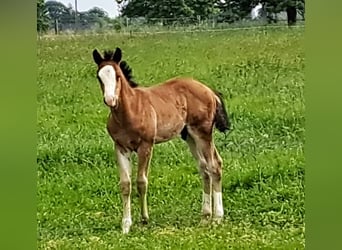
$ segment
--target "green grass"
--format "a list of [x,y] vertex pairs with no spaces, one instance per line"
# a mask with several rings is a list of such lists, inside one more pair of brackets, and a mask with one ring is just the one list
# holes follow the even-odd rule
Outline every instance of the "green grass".
[[[302,29],[232,31],[208,33],[166,34],[133,36],[115,35],[60,37],[38,40],[38,70],[37,117],[38,149],[37,153],[38,175],[38,201],[37,208],[39,249],[304,249],[304,122],[304,33]],[[151,222],[146,226],[139,224],[139,210],[136,187],[133,188],[132,201],[133,226],[129,235],[122,236],[120,227],[122,211],[117,169],[113,151],[113,144],[105,129],[108,110],[103,104],[100,88],[96,78],[96,66],[92,59],[92,49],[113,49],[118,46],[123,49],[124,57],[133,69],[136,80],[144,86],[149,86],[175,76],[191,76],[222,92],[233,123],[233,130],[228,136],[215,132],[216,145],[224,161],[223,192],[225,219],[221,225],[199,226],[201,205],[201,181],[195,163],[184,142],[179,139],[155,146],[150,170],[148,199]],[[134,156],[133,180],[135,184],[136,160]]]

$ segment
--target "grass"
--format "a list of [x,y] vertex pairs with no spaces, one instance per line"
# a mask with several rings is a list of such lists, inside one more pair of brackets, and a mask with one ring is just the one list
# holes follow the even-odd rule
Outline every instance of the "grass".
[[[207,33],[168,34],[127,36],[123,35],[76,36],[42,39],[38,41],[38,65],[37,122],[38,144],[37,156],[38,174],[37,192],[38,245],[39,249],[304,249],[304,122],[304,66],[303,29],[286,29],[234,31]],[[113,49],[118,46],[123,49],[124,57],[133,69],[136,80],[144,86],[149,86],[175,76],[191,76],[222,92],[233,123],[233,130],[228,136],[215,131],[216,145],[224,161],[223,192],[225,219],[221,225],[199,226],[201,205],[201,181],[195,164],[184,142],[179,139],[155,146],[151,164],[149,194],[150,223],[146,226],[139,224],[139,210],[136,187],[133,188],[132,203],[133,226],[129,235],[123,236],[120,227],[122,208],[112,142],[105,129],[108,110],[103,104],[100,89],[95,74],[96,68],[91,55],[93,49]],[[133,181],[137,170],[133,167]],[[136,166],[135,156],[132,163]]]

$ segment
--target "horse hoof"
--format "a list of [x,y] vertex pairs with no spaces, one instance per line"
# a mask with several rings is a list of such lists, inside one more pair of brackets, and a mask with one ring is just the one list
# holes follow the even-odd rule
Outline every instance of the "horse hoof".
[[223,217],[214,217],[212,221],[213,221],[214,224],[221,224],[223,220]]
[[200,220],[200,225],[206,225],[210,224],[210,221],[211,215],[203,215],[201,221]]
[[143,225],[147,225],[148,223],[148,219],[147,218],[143,218],[141,222]]
[[206,219],[202,219],[201,218],[200,225],[205,226],[209,225],[210,224],[210,220]]
[[132,223],[131,219],[123,219],[122,222],[122,230],[123,234],[127,234],[129,232],[130,228],[130,227],[132,224]]

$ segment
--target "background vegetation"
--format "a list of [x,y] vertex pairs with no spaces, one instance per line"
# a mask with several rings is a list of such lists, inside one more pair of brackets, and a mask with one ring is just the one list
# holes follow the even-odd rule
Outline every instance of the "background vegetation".
[[[303,96],[304,78],[304,68],[303,29],[246,30],[205,33],[143,35],[62,36],[51,38],[43,38],[38,41],[38,64],[37,123],[38,145],[37,157],[38,171],[38,202],[37,206],[38,230],[38,244],[40,249],[225,249],[304,249],[304,100]],[[221,226],[199,226],[201,203],[201,181],[195,164],[185,144],[180,139],[156,146],[151,164],[149,194],[150,224],[146,226],[139,225],[139,213],[135,186],[133,194],[133,215],[134,225],[130,234],[123,238],[120,227],[122,208],[118,183],[118,177],[112,143],[105,129],[108,110],[103,104],[100,89],[95,75],[96,67],[92,60],[91,52],[94,48],[109,49],[118,46],[123,49],[124,57],[132,67],[137,81],[143,86],[149,86],[176,76],[191,76],[222,92],[232,120],[233,130],[229,135],[215,133],[216,145],[224,161],[223,192],[225,218]],[[136,172],[134,166],[133,179]]]
[[[71,5],[67,6],[60,2],[52,0],[45,1],[43,0],[37,0],[37,18],[38,16],[37,30],[41,33],[54,28],[58,34],[58,30],[76,30],[94,29],[94,27],[109,27],[114,30],[121,31],[122,27],[129,24],[129,20],[135,20],[135,23],[142,23],[146,25],[156,24],[167,26],[199,24],[204,20],[211,19],[210,23],[229,23],[229,24],[251,19],[250,15],[252,8],[261,2],[262,6],[260,13],[261,18],[267,20],[268,23],[276,23],[278,20],[278,14],[282,13],[292,20],[288,25],[292,25],[296,23],[296,14],[290,15],[291,11],[299,14],[304,20],[305,4],[304,0],[236,0],[229,1],[219,0],[175,0],[171,1],[159,0],[130,0],[118,1],[120,15],[116,18],[109,18],[107,12],[99,8],[95,7],[87,11],[80,12],[76,12]],[[115,7],[113,1],[113,8]]]

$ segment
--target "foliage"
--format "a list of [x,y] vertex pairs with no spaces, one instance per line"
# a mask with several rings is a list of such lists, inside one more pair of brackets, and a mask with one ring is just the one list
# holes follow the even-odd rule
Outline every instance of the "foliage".
[[184,0],[177,0],[167,1],[163,0],[155,1],[146,1],[135,0],[127,2],[129,3],[123,7],[122,12],[124,16],[131,17],[136,17],[157,18],[162,18],[185,17],[192,16],[193,12],[190,7],[186,4]]
[[191,17],[196,18],[197,16],[206,17],[214,13],[216,9],[215,6],[216,0],[211,0],[207,1],[201,0],[174,0],[170,1],[166,0],[160,0],[156,1],[146,0],[142,1],[136,0],[132,0],[127,2],[122,8],[121,12],[123,16],[132,17],[160,18],[174,18]]
[[108,15],[108,13],[100,8],[95,7],[87,11],[75,13],[75,10],[70,6],[66,6],[62,3],[57,1],[46,1],[46,5],[50,19],[53,21],[58,20],[60,28],[66,27],[67,28],[76,24],[76,21],[81,27],[88,27],[94,24],[98,24],[98,25],[102,26],[110,21]]
[[[304,249],[304,134],[305,130],[304,107],[304,29],[278,29],[226,31],[210,33],[162,34],[131,36],[115,35],[42,38],[38,41],[37,118],[37,199],[38,249]],[[223,93],[233,125],[233,131],[227,135],[215,132],[215,143],[224,161],[223,178],[223,196],[225,219],[221,225],[199,226],[201,205],[201,180],[196,168],[196,164],[184,142],[178,139],[155,147],[150,169],[148,198],[151,222],[146,226],[139,224],[139,208],[135,186],[136,170],[136,158],[133,158],[133,177],[132,212],[134,225],[130,234],[123,238],[120,229],[122,206],[118,182],[117,164],[114,160],[113,146],[105,127],[108,111],[102,100],[100,87],[96,78],[96,69],[91,56],[92,49],[112,49],[117,46],[123,49],[124,57],[133,69],[135,78],[143,86],[149,86],[176,76],[190,76]]]
[[194,18],[198,16],[205,17],[216,14],[218,15],[221,21],[232,22],[248,17],[252,8],[259,3],[263,3],[263,12],[270,22],[277,21],[275,13],[276,14],[282,11],[285,11],[286,7],[295,5],[300,11],[304,12],[304,0],[232,0],[228,1],[218,0],[212,0],[208,1],[200,0],[174,0],[170,1],[160,0],[155,1],[149,0],[139,1],[141,0],[125,0],[121,12],[121,16],[132,17],[159,18],[172,18],[176,17],[178,18],[185,17]]
[[46,32],[48,30],[49,24],[49,20],[48,11],[45,5],[45,4],[44,0],[37,0],[37,31],[40,33]]
[[252,7],[252,2],[249,0],[234,0],[230,1],[219,1],[218,5],[220,10],[220,12],[219,16],[221,20],[219,21],[223,21],[231,23],[246,17],[250,12],[253,6]]
[[67,7],[62,3],[58,1],[47,1],[46,4],[45,4],[48,11],[49,15],[52,20],[56,20],[56,19],[60,21],[71,19],[73,18],[74,11],[71,7]]
[[[225,22],[232,23],[246,19],[248,19],[252,8],[258,4],[259,2],[263,4],[262,13],[265,18],[270,22],[277,22],[277,13],[285,11],[288,6],[295,6],[302,17],[304,18],[305,10],[305,4],[304,0],[232,0],[228,1],[224,0],[153,0],[124,0],[119,2],[121,17],[136,18],[143,18],[142,22],[151,24],[156,22],[162,25],[193,24],[210,17],[214,17],[219,22]],[[121,30],[122,26],[119,21],[110,19],[105,11],[96,7],[87,11],[75,13],[71,5],[66,6],[61,2],[50,0],[45,3],[47,10],[44,15],[50,19],[50,28],[55,26],[56,19],[58,22],[58,30],[80,28],[86,29],[93,28],[95,24],[101,27],[109,25],[116,30]],[[42,27],[41,22],[42,18],[37,18],[37,28]],[[47,29],[47,22],[45,18],[45,24],[44,29]],[[39,13],[43,13],[37,11],[37,17]]]
[[285,10],[288,7],[294,6],[298,10],[300,14],[304,17],[304,6],[305,0],[280,0],[282,1],[276,0],[261,0],[260,3],[262,3],[264,7],[263,6],[263,10],[269,22],[276,22],[277,20],[275,14]]
[[297,0],[296,4],[297,2],[297,5],[296,6],[299,13],[302,17],[304,20],[305,18],[305,0]]
[[94,8],[87,10],[89,11],[81,12],[79,14],[79,18],[82,25],[92,24],[96,23],[100,25],[101,28],[106,23],[110,22],[110,18],[108,17],[108,13],[101,9],[102,8],[95,7]]

